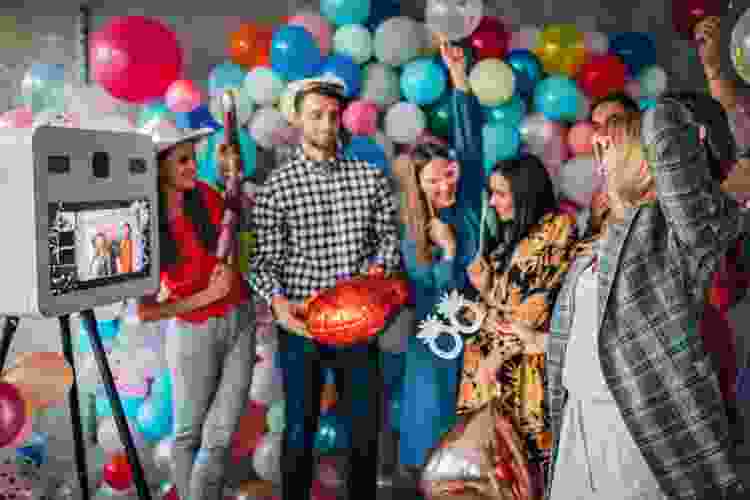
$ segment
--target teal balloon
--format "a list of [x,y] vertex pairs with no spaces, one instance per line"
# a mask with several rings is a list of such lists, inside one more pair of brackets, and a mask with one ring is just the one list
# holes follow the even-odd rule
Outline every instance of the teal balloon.
[[173,394],[171,374],[169,370],[165,369],[160,374],[156,376],[152,385],[149,400],[161,407],[173,407]]
[[432,133],[439,137],[448,138],[452,137],[453,133],[453,102],[451,94],[443,97],[440,101],[431,107],[428,112],[429,128]]
[[173,429],[173,414],[171,406],[167,407],[149,400],[142,404],[136,416],[136,428],[144,437],[149,443],[155,443],[165,438],[170,435]]
[[60,64],[48,64],[34,63],[27,72],[22,82],[21,103],[30,107],[34,113],[45,111],[64,112],[66,102],[65,89],[65,67]]
[[[217,143],[220,144],[224,141],[224,129],[220,128],[214,133],[208,136],[206,146],[197,156],[198,178],[207,183],[215,186],[219,185],[222,181],[219,177],[216,161],[216,151]],[[237,133],[240,146],[240,155],[243,161],[244,171],[245,177],[249,177],[255,174],[257,157],[256,159],[257,148],[256,144],[245,128],[239,128]]]
[[518,94],[514,94],[511,100],[501,105],[494,107],[483,107],[482,109],[486,122],[499,122],[510,126],[519,127],[526,113],[526,105],[524,100]]
[[515,78],[515,86],[518,92],[526,96],[532,95],[535,87],[542,77],[543,73],[542,65],[537,56],[530,51],[522,49],[516,49],[507,54],[505,61],[513,70]]
[[318,430],[315,439],[315,449],[324,455],[348,449],[350,443],[348,426],[344,419],[333,413],[329,413],[320,417]]
[[565,122],[575,122],[582,102],[582,95],[576,84],[576,82],[568,78],[558,75],[554,75],[543,80],[537,85],[534,95],[534,106],[537,111],[542,113],[546,118],[552,121]]
[[638,102],[640,111],[645,111],[656,106],[656,99],[645,97],[641,97]]
[[521,144],[521,135],[517,126],[511,126],[501,122],[486,123],[482,130],[484,152],[485,168],[489,172],[498,161],[507,160],[516,157],[519,152]]
[[230,62],[224,62],[214,67],[210,72],[208,84],[210,96],[214,96],[219,95],[229,89],[242,89],[246,76],[245,70],[240,66]]
[[169,110],[166,104],[162,101],[156,101],[145,105],[138,115],[137,122],[137,127],[140,128],[144,127],[151,123],[156,123],[162,120],[175,118],[173,112]]
[[[129,397],[120,395],[120,398],[125,416],[130,419],[136,419],[141,407],[144,403],[145,399],[141,397]],[[108,397],[105,392],[105,394],[98,396],[96,400],[96,409],[98,418],[110,417],[113,416],[113,410]]]
[[444,69],[437,62],[434,58],[421,58],[407,64],[403,69],[401,76],[400,83],[402,93],[406,100],[417,105],[429,105],[435,103],[442,95],[446,89],[447,83],[447,76]]
[[325,17],[332,23],[336,25],[359,24],[364,24],[367,20],[370,14],[371,3],[370,0],[321,0],[320,5],[321,14]]
[[274,403],[269,409],[267,413],[266,420],[269,432],[274,433],[280,433],[284,431],[285,425],[285,403],[283,399]]
[[373,54],[373,40],[372,35],[366,27],[358,24],[350,24],[339,28],[335,33],[333,40],[333,47],[334,53],[348,56],[354,60],[357,64],[364,64],[372,58]]
[[[120,330],[120,319],[113,319],[111,320],[97,320],[97,331],[106,351],[111,351],[111,350]],[[82,353],[89,353],[93,352],[89,333],[84,322],[80,322],[79,333],[78,350]]]

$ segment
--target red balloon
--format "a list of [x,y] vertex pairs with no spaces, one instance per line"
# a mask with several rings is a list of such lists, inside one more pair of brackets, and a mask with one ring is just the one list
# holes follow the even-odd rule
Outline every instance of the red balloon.
[[30,416],[27,411],[26,404],[19,390],[13,385],[6,382],[0,382],[0,447],[4,447],[13,442],[24,429],[27,420]]
[[477,60],[481,60],[489,58],[494,58],[501,59],[506,55],[510,40],[510,34],[504,24],[498,17],[486,16],[481,20],[479,25],[469,38],[469,41]]
[[582,67],[579,74],[579,86],[587,95],[593,98],[600,98],[606,96],[608,93],[624,89],[626,80],[627,68],[618,56],[608,54],[606,55],[592,55],[588,61]]
[[706,17],[712,16],[723,17],[728,13],[728,0],[672,0],[672,8],[673,24],[676,32],[688,39],[692,40],[694,36],[693,30],[700,21]]
[[143,103],[162,97],[170,85],[181,76],[183,68],[183,54],[175,33],[159,21],[140,16],[116,17],[102,29],[93,35],[90,44],[90,56],[93,79],[103,87],[112,97],[132,103]]
[[109,463],[105,465],[103,477],[104,481],[112,488],[119,491],[126,490],[132,486],[133,482],[133,473],[126,455],[123,453],[119,453],[114,455]]

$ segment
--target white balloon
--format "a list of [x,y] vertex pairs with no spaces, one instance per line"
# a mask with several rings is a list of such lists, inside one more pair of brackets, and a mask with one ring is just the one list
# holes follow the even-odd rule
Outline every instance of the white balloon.
[[390,107],[385,118],[385,132],[389,138],[398,143],[403,144],[410,144],[415,142],[426,128],[426,118],[424,112],[415,104],[404,102],[400,102]]
[[562,198],[571,200],[582,206],[589,206],[593,193],[597,191],[602,185],[602,178],[598,175],[596,163],[594,157],[589,155],[578,155],[565,163],[560,170],[556,180],[559,188],[560,194]]
[[249,130],[250,134],[257,144],[264,148],[269,149],[273,147],[275,143],[276,137],[288,124],[283,114],[272,107],[264,107],[257,111],[251,120]]
[[373,102],[383,108],[387,107],[398,102],[401,97],[400,82],[398,74],[392,67],[382,63],[370,63],[364,72],[365,76],[362,87],[361,98],[364,100]]
[[273,361],[264,361],[255,364],[249,398],[252,401],[258,401],[268,406],[284,397],[282,374],[280,370]]
[[531,25],[522,25],[517,32],[512,33],[510,44],[510,49],[522,49],[531,51],[537,47],[540,41],[542,32],[538,27]]
[[467,37],[476,30],[482,18],[484,6],[482,0],[428,0],[426,4],[425,15],[426,24],[432,31],[443,34],[450,40],[454,41]]
[[253,455],[253,466],[258,476],[264,480],[273,482],[278,484],[281,480],[281,457],[283,433],[267,433],[262,438]]
[[377,131],[375,135],[375,139],[376,143],[380,145],[383,149],[387,158],[391,161],[395,155],[395,145],[385,133],[381,131]]
[[376,58],[381,62],[394,66],[400,66],[418,57],[424,41],[423,32],[418,23],[409,17],[401,16],[388,19],[381,24],[376,31],[374,39],[374,47]]
[[286,87],[284,80],[271,69],[266,67],[256,67],[249,72],[246,77],[244,83],[243,92],[247,93],[248,97],[260,106],[269,106],[278,101]]

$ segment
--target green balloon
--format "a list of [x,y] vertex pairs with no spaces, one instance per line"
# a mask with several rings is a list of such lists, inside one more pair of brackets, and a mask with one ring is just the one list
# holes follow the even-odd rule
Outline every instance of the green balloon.
[[158,122],[164,119],[172,117],[172,114],[165,104],[161,102],[147,105],[140,111],[137,121],[137,128],[143,128],[149,124]]
[[440,137],[447,138],[451,136],[453,115],[451,99],[443,99],[431,108],[428,113],[429,127],[432,133]]
[[267,425],[270,433],[280,433],[284,431],[285,425],[285,400],[281,400],[274,403],[269,409],[267,413]]

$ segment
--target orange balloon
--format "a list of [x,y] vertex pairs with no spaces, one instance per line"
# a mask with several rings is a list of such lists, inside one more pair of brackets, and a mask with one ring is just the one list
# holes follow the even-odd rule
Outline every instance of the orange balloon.
[[65,360],[62,354],[53,352],[31,352],[18,356],[14,365],[2,374],[2,379],[15,385],[34,409],[41,409],[66,402],[73,381],[73,373],[71,368]]
[[325,412],[329,410],[336,404],[338,397],[335,384],[324,384],[321,394],[321,411]]
[[243,23],[238,30],[230,34],[229,41],[229,55],[233,62],[248,69],[258,66],[266,66],[270,65],[270,51],[273,32],[273,28],[269,26],[261,25],[254,23]]

